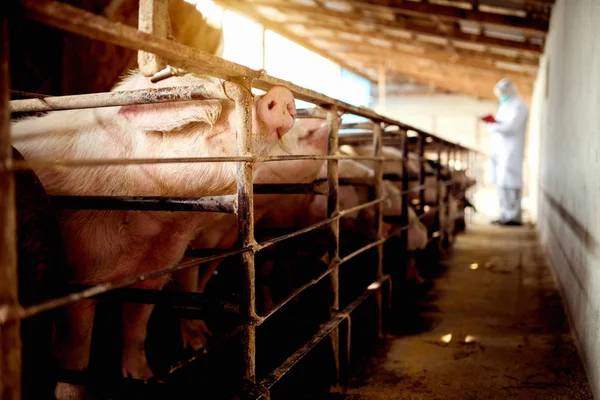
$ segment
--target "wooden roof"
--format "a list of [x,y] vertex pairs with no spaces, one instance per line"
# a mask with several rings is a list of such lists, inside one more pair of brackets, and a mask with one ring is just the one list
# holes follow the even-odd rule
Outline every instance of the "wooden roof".
[[310,0],[215,0],[221,5],[257,20],[266,27],[341,65],[349,70],[376,82],[381,72],[385,70],[387,82],[421,84],[435,90],[467,94],[480,98],[493,98],[493,85],[504,76],[513,79],[524,97],[530,97],[549,22],[549,17],[554,0]]

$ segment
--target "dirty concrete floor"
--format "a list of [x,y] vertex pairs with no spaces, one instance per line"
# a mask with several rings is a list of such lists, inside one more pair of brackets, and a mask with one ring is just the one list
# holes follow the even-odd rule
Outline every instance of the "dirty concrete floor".
[[417,306],[417,317],[399,321],[409,331],[416,326],[423,326],[420,332],[408,334],[396,333],[387,337],[360,361],[346,392],[329,395],[338,399],[358,400],[401,399],[516,399],[593,399],[571,335],[558,290],[539,247],[534,229],[530,227],[495,227],[483,220],[467,226],[467,232],[459,235],[454,247],[444,259],[441,273],[434,280],[434,287],[423,295]]

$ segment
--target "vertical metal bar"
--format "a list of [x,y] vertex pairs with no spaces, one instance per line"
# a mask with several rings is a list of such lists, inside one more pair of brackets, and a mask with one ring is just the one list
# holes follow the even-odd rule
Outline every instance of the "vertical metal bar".
[[442,144],[438,142],[437,145],[437,158],[436,181],[436,198],[437,214],[436,212],[437,218],[437,223],[440,235],[442,234],[441,229],[442,231],[441,200],[441,193],[442,185],[441,181],[442,161],[442,156],[441,152]]
[[[169,30],[169,19],[168,8],[169,0],[139,0],[139,7],[138,27],[139,31],[153,34],[162,38],[167,38]],[[151,76],[166,67],[166,62],[159,56],[140,50],[138,53],[138,64],[141,72],[146,76]]]
[[[378,160],[375,165],[375,198],[379,199],[384,196],[383,183],[383,160]],[[375,123],[373,130],[373,155],[380,158],[382,154],[382,130],[381,123]],[[384,203],[380,201],[375,208],[375,217],[377,232],[377,240],[383,239],[383,225]],[[378,334],[380,338],[383,336],[383,308],[382,289],[379,289],[376,294],[376,298],[378,310]],[[377,246],[377,281],[383,277],[383,265],[384,245],[382,243]]]
[[[9,91],[10,87],[9,68],[8,16],[7,11],[8,5],[3,4],[0,9],[1,26],[0,45],[0,186],[0,306],[14,306],[18,304],[17,248],[16,237],[16,213],[14,175],[5,168],[12,163],[12,152],[10,136],[10,120]],[[16,320],[0,326],[0,399],[21,399],[21,354],[20,321]]]
[[[252,250],[242,254],[243,272],[243,295],[241,309],[249,321],[257,321],[255,301],[256,297],[255,290],[255,250],[256,242],[254,236],[253,176],[253,163],[248,161],[237,162],[238,225],[239,239],[242,247],[250,246]],[[235,101],[236,107],[237,129],[237,150],[239,156],[250,156],[252,147],[252,109],[253,101],[251,93],[251,85],[247,82],[246,84],[226,82],[226,91]],[[256,349],[256,326],[252,324],[244,328],[243,337],[244,357],[243,361],[244,377],[252,382],[256,382],[256,365],[255,361]]]
[[425,200],[425,188],[423,187],[425,183],[425,165],[424,167],[425,160],[423,159],[424,155],[425,142],[426,138],[424,134],[420,134],[419,139],[419,146],[418,150],[420,170],[419,171],[419,185],[421,188],[419,191],[419,213],[421,216],[424,212]]
[[448,173],[450,182],[449,183],[447,178],[444,182],[445,186],[444,198],[445,208],[445,222],[446,224],[443,229],[443,234],[442,238],[444,247],[448,248],[450,240],[448,229],[450,224],[450,191],[452,190],[452,186],[450,184],[452,177],[452,169],[451,162],[452,152],[451,154],[452,145],[446,147],[446,169]]
[[[333,312],[339,312],[340,308],[339,295],[339,263],[340,259],[339,254],[339,219],[335,218],[330,225],[331,242],[328,250],[330,267],[335,267],[335,270],[331,273],[332,287],[334,297],[332,307]],[[329,159],[328,162],[328,181],[329,189],[327,202],[328,208],[328,218],[336,217],[339,213],[338,188],[339,190],[339,169],[338,160]],[[327,112],[327,121],[329,134],[328,145],[328,155],[338,155],[338,115],[336,106],[331,106]],[[334,353],[336,369],[336,378],[340,379],[340,339],[339,328],[335,328],[330,335]]]
[[[409,218],[408,217],[408,198],[409,176],[407,165],[408,157],[408,137],[406,129],[401,129],[402,151],[402,194],[401,219],[401,226],[403,227],[408,225]],[[401,245],[403,250],[406,251],[408,242],[408,230],[404,228],[401,232]]]

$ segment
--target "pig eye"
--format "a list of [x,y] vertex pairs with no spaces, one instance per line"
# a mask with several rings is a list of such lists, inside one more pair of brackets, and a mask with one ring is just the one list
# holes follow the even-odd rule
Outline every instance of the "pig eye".
[[271,101],[268,105],[268,109],[270,110],[276,105],[275,101]]

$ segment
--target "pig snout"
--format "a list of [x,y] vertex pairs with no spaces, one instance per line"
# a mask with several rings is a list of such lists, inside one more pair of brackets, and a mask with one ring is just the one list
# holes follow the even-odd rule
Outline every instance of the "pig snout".
[[276,132],[279,138],[283,137],[293,126],[296,118],[296,111],[294,97],[291,91],[284,87],[276,86],[271,89],[257,101],[257,116],[265,125],[270,132]]

